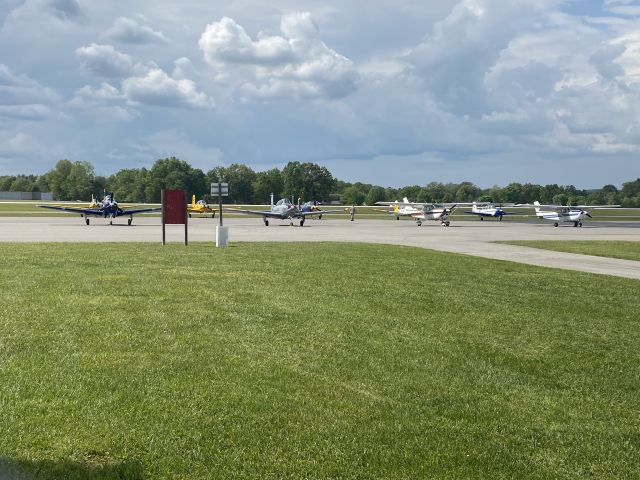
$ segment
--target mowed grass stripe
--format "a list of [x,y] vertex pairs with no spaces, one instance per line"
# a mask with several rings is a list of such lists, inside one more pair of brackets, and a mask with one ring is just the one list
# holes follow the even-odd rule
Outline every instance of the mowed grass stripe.
[[538,240],[526,241],[502,241],[496,243],[502,243],[563,252],[591,255],[640,261],[640,241],[624,241],[604,240],[598,241],[590,240],[552,241]]
[[146,244],[3,244],[0,281],[0,432],[0,470],[19,469],[43,478],[635,478],[640,476],[640,463],[638,281],[526,266],[406,247],[345,244],[248,244],[218,250],[207,244],[157,246]]

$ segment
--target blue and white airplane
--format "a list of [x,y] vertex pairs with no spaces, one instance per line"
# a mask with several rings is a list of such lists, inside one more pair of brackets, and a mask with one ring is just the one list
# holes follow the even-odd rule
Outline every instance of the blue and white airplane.
[[485,217],[493,217],[498,218],[501,222],[504,215],[511,215],[514,213],[505,212],[501,206],[496,206],[492,204],[484,204],[478,208],[477,202],[472,202],[472,211],[465,211],[465,213],[476,215],[480,216],[480,220],[484,220]]
[[130,209],[124,209],[119,207],[117,202],[113,198],[113,193],[106,193],[101,203],[93,203],[87,208],[83,208],[49,205],[38,205],[38,207],[62,211],[72,213],[79,213],[81,217],[84,217],[86,225],[90,224],[89,216],[101,217],[109,220],[110,225],[113,225],[113,219],[119,216],[129,216],[127,224],[132,225],[133,214],[149,212],[162,211],[162,207]]

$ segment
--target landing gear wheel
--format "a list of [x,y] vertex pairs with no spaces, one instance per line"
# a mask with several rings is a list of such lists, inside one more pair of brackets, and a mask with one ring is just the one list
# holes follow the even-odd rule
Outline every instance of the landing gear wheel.
[[266,218],[266,217],[263,219],[264,223],[265,226],[269,226],[269,222]]
[[558,222],[555,222],[554,225],[554,227],[558,227],[559,223],[558,225]]
[[578,222],[578,226],[581,227],[583,226],[582,222]]
[[111,225],[113,225],[113,221],[111,219],[109,223]]
[[400,217],[398,216],[396,216],[396,220],[400,220]]
[[301,219],[299,224],[301,228],[304,224],[304,221],[306,220],[302,219]]
[[129,227],[132,223],[132,218],[129,218],[128,221],[128,222]]
[[85,219],[86,226],[87,225],[91,224],[90,223],[90,220],[87,216]]
[[191,218],[192,218],[192,216],[189,212],[188,217]]
[[483,221],[484,219],[484,217],[480,217],[480,221]]
[[443,225],[447,227],[450,226],[450,222],[449,221],[445,221]]
[[320,214],[318,218],[320,221],[322,218],[322,214]]
[[574,222],[574,227],[578,227],[578,222]]
[[215,212],[212,214],[212,218],[215,218]]
[[417,225],[419,228],[422,224],[422,222],[421,221],[417,221]]

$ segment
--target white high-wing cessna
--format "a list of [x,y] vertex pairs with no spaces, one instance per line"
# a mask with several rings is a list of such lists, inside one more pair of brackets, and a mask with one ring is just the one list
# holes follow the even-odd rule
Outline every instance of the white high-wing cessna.
[[452,211],[459,204],[445,203],[441,204],[429,203],[398,202],[376,202],[377,205],[382,205],[406,208],[407,207],[413,208],[416,212],[407,214],[416,220],[417,225],[421,226],[423,220],[429,220],[440,221],[442,226],[449,226],[450,222],[449,218]]
[[[553,221],[555,227],[558,227],[560,222],[573,223],[573,227],[582,227],[582,221],[587,217],[592,218],[591,214],[583,209],[588,208],[594,209],[611,208],[616,208],[620,205],[588,205],[568,206],[541,204],[536,200],[533,205],[537,218]],[[522,203],[518,207],[524,206]]]
[[403,197],[403,202],[395,202],[395,204],[391,205],[393,208],[392,210],[384,210],[385,213],[393,214],[398,221],[401,216],[411,216],[415,214],[421,214],[422,210],[411,205],[403,205],[406,204],[410,204],[410,203],[407,197]]

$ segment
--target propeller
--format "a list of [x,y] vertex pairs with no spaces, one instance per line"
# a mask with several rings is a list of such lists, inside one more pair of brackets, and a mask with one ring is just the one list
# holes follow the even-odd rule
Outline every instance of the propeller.
[[593,218],[591,214],[590,213],[585,211],[584,213],[590,218]]

